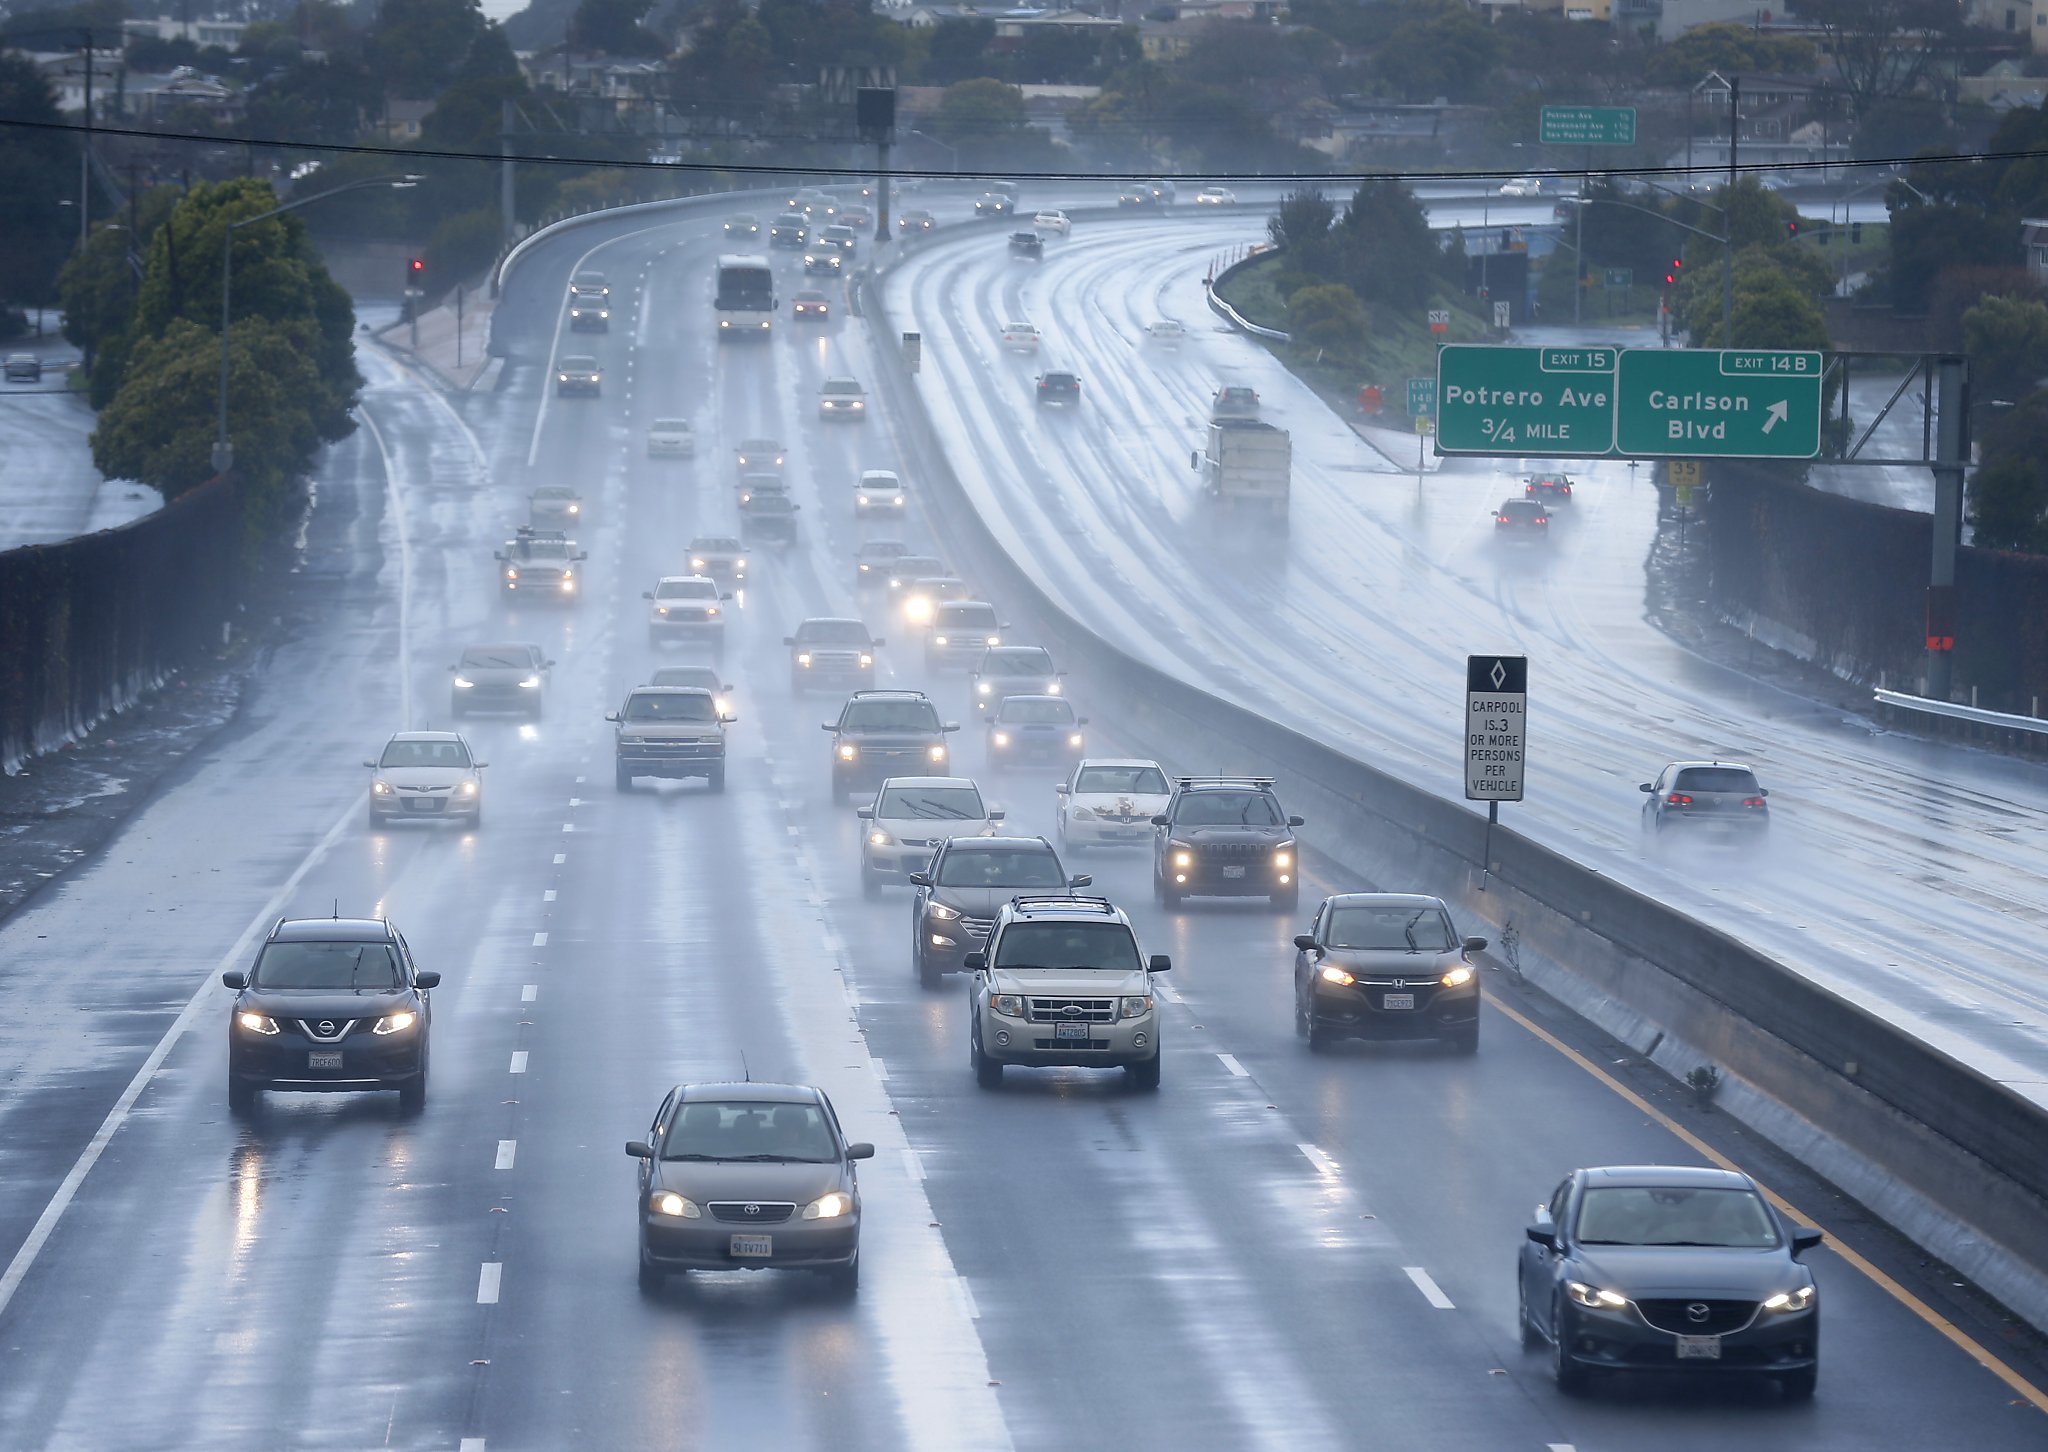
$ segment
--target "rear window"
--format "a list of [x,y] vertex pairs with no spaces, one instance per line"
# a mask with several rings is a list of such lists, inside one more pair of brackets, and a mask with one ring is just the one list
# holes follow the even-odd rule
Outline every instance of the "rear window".
[[1512,517],[1533,518],[1543,514],[1542,506],[1530,500],[1511,500],[1503,503],[1499,513]]
[[1707,768],[1689,768],[1678,772],[1673,786],[1689,792],[1712,792],[1758,794],[1760,787],[1752,772],[1740,768],[1711,767]]

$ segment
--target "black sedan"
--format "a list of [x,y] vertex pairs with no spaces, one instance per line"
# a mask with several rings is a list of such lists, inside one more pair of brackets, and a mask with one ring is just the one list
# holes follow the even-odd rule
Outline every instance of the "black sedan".
[[1044,250],[1042,237],[1035,232],[1018,232],[1010,235],[1008,249],[1011,256],[1035,260],[1042,259]]
[[1295,1027],[1314,1052],[1343,1037],[1379,1039],[1441,1038],[1463,1054],[1477,1051],[1480,993],[1476,974],[1466,955],[1486,948],[1484,937],[1459,937],[1444,902],[1434,897],[1400,894],[1352,893],[1328,897],[1318,908],[1310,932],[1295,937]]
[[1774,1378],[1789,1401],[1810,1398],[1816,1386],[1819,1311],[1814,1276],[1800,1258],[1823,1240],[1820,1230],[1792,1227],[1771,1207],[1750,1177],[1731,1170],[1679,1167],[1609,1167],[1577,1170],[1561,1183],[1527,1229],[1517,1268],[1523,1345],[1550,1347],[1556,1383],[1569,1396],[1584,1392],[1597,1371],[1632,1371],[1671,1374],[1761,1374]]
[[816,1087],[750,1082],[680,1085],[668,1092],[655,1116],[646,1141],[629,1141],[625,1152],[639,1162],[637,1203],[639,1284],[644,1292],[660,1291],[668,1276],[694,1270],[796,1268],[827,1275],[836,1289],[851,1295],[859,1283],[860,1196],[853,1162],[874,1156],[872,1143],[848,1143],[826,1093]]

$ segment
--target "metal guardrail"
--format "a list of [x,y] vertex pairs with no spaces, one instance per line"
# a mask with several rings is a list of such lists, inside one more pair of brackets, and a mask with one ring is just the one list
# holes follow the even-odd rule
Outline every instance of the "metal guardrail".
[[1880,706],[1973,724],[1996,730],[2006,730],[2048,737],[2048,719],[2001,712],[1881,688],[1874,691],[1874,700]]
[[1250,335],[1279,343],[1291,343],[1291,334],[1252,323],[1216,292],[1216,285],[1239,269],[1262,259],[1271,253],[1261,252],[1233,264],[1204,285],[1209,307],[1237,329]]

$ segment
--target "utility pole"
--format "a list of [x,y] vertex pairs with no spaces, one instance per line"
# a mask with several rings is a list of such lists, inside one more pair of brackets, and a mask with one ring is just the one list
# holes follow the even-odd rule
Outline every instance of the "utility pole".
[[90,213],[90,177],[93,149],[93,34],[88,28],[84,33],[84,124],[81,136],[79,203],[80,222],[79,233],[79,247],[83,249],[89,239]]
[[1583,248],[1583,222],[1587,207],[1586,192],[1591,160],[1591,146],[1585,149],[1584,162],[1585,167],[1580,176],[1575,221],[1575,274],[1573,320],[1575,326],[1580,324],[1582,301],[1588,279],[1588,275]]
[[1953,692],[1954,610],[1955,567],[1961,527],[1964,470],[1968,457],[1967,419],[1968,409],[1967,359],[1949,354],[1936,359],[1935,500],[1932,518],[1932,561],[1926,608],[1927,697],[1946,702]]
[[894,86],[859,86],[855,93],[857,131],[861,138],[876,143],[878,157],[877,222],[874,240],[887,243],[891,239],[889,153],[893,138],[897,96]]
[[1729,133],[1728,205],[1724,213],[1724,230],[1722,284],[1722,348],[1735,347],[1732,327],[1733,268],[1732,263],[1732,239],[1736,184],[1738,176],[1737,159],[1739,136],[1739,77],[1730,76],[1729,81]]
[[[515,239],[516,222],[515,211],[515,181],[512,134],[516,108],[513,100],[501,100],[501,167],[500,190],[501,212],[501,248],[509,247]],[[494,268],[492,286],[495,294],[497,273]]]

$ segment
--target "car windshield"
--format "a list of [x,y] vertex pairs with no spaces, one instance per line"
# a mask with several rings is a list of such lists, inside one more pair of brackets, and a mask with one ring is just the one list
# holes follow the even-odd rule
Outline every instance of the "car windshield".
[[858,558],[870,561],[885,561],[902,559],[905,554],[905,547],[898,541],[871,541],[866,542],[861,546]]
[[653,425],[653,429],[658,432],[671,433],[682,433],[689,432],[691,426],[686,420],[673,418],[656,419]]
[[979,603],[954,607],[941,607],[935,618],[935,624],[939,629],[978,630],[994,631],[998,625],[993,607]]
[[471,764],[471,757],[465,745],[460,740],[393,740],[388,743],[378,764],[385,768],[436,767],[467,769]]
[[862,392],[861,385],[854,380],[847,379],[843,380],[828,380],[823,386],[822,391],[827,394],[844,395],[855,395]]
[[539,502],[563,502],[575,500],[578,496],[573,489],[552,486],[539,489],[534,492],[533,499]]
[[947,853],[937,880],[940,886],[971,888],[1063,889],[1067,886],[1055,855],[1045,847],[977,847],[957,849]]
[[1344,949],[1444,952],[1458,945],[1450,923],[1441,910],[1433,904],[1380,904],[1376,905],[1341,905],[1333,907],[1325,934],[1325,947]]
[[1000,711],[999,719],[1004,723],[1043,724],[1069,724],[1075,719],[1071,705],[1061,698],[1039,699],[1011,697],[1005,701]]
[[867,490],[892,490],[902,487],[898,475],[884,471],[872,471],[862,475],[857,487]]
[[1163,772],[1155,766],[1093,766],[1082,769],[1074,789],[1082,793],[1112,793],[1122,795],[1166,795],[1169,789]]
[[1747,770],[1717,767],[1713,768],[1690,768],[1678,772],[1674,785],[1678,789],[1690,792],[1713,792],[1742,793],[1753,796],[1758,794],[1759,786],[1753,774]]
[[715,582],[693,579],[665,579],[658,584],[655,594],[657,599],[688,599],[715,600],[719,597]]
[[514,542],[513,552],[520,558],[528,561],[545,560],[562,560],[569,554],[567,541],[561,540],[521,539]]
[[677,666],[656,669],[649,684],[657,686],[691,687],[714,691],[723,689],[716,670],[706,667]]
[[805,621],[799,628],[794,637],[799,644],[868,645],[870,640],[866,625],[858,620],[844,619],[819,619]]
[[979,819],[985,816],[984,805],[977,788],[970,786],[916,786],[885,788],[875,812],[876,817],[951,820]]
[[1040,677],[1054,674],[1049,654],[1041,650],[1002,652],[991,651],[982,663],[981,672],[985,675]]
[[835,1162],[838,1158],[838,1142],[821,1109],[813,1104],[697,1101],[685,1103],[671,1124],[662,1151],[663,1160]]
[[783,450],[781,445],[774,441],[756,439],[744,441],[736,450],[740,463],[773,464],[779,462]]
[[1092,969],[1133,973],[1141,970],[1142,962],[1130,930],[1120,923],[1013,923],[1001,934],[994,967],[1012,969]]
[[383,942],[271,942],[265,946],[250,977],[251,987],[274,990],[351,991],[389,993],[403,987],[398,962],[391,945]]
[[693,691],[673,694],[637,693],[630,697],[623,715],[627,721],[662,721],[709,722],[716,719],[715,703],[708,694]]
[[595,359],[587,356],[572,356],[564,359],[561,366],[565,370],[570,371],[597,372],[597,364]]
[[710,554],[735,553],[740,550],[739,540],[729,537],[701,537],[691,542],[690,548],[691,554]]
[[1774,1248],[1780,1244],[1778,1227],[1761,1197],[1753,1190],[1730,1187],[1607,1187],[1587,1189],[1580,1204],[1575,1238],[1585,1245],[1696,1246],[1748,1249]]
[[1013,323],[1005,324],[1005,331],[1016,334],[1035,335],[1037,331],[1034,325],[1026,323]]
[[937,731],[940,725],[936,711],[929,700],[854,700],[845,707],[840,724],[842,728],[874,730]]
[[465,649],[459,664],[464,667],[484,669],[492,668],[529,669],[535,664],[532,652],[527,646],[478,646]]
[[1283,819],[1274,800],[1263,792],[1248,791],[1210,791],[1189,793],[1183,797],[1174,814],[1174,823],[1178,826],[1212,826],[1235,825],[1266,827],[1280,825]]

